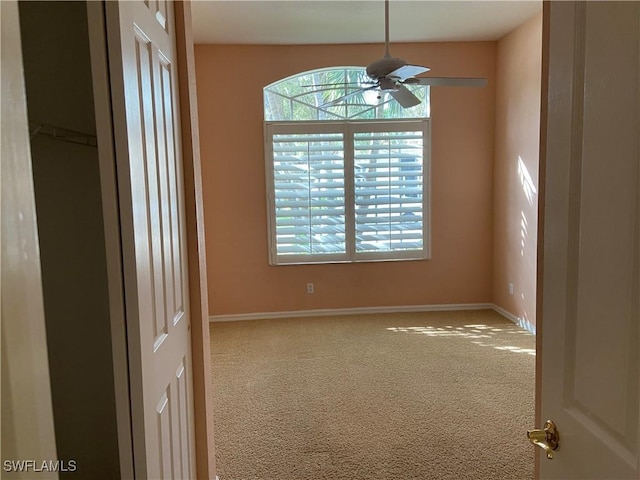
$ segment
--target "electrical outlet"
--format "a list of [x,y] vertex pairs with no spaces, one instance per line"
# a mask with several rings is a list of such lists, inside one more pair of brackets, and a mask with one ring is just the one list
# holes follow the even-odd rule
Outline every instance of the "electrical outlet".
[[510,295],[514,295],[514,285],[513,283],[509,283],[509,293]]
[[307,283],[306,288],[307,294],[313,294],[314,292],[314,284],[312,283]]

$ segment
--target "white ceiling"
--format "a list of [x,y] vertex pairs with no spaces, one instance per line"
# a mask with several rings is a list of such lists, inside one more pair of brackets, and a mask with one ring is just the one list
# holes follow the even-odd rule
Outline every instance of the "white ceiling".
[[[263,0],[259,1],[241,0],[194,0],[192,4],[194,43],[251,44],[316,44],[339,43],[384,43],[384,2],[380,0]],[[433,1],[428,0],[390,0],[390,42],[497,40],[542,10],[542,1],[512,0],[508,1],[466,0]]]

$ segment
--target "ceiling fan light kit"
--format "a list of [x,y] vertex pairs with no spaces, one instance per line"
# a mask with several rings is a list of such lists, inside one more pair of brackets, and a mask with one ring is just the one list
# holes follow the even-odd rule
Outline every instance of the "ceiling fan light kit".
[[411,65],[401,58],[393,57],[389,54],[389,0],[385,0],[385,56],[369,64],[366,68],[366,74],[375,84],[371,87],[365,87],[349,93],[322,105],[323,108],[334,106],[349,98],[366,91],[374,89],[388,93],[406,109],[420,104],[421,100],[410,91],[405,85],[419,85],[465,87],[481,87],[487,84],[486,78],[440,77],[415,77],[430,70],[427,66]]

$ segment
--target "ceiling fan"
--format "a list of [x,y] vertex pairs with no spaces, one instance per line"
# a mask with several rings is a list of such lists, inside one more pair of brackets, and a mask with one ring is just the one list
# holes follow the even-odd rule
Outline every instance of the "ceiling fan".
[[404,85],[456,86],[465,87],[480,87],[486,85],[487,80],[483,78],[441,77],[416,77],[416,75],[430,71],[428,67],[408,64],[404,59],[390,56],[389,49],[389,0],[385,0],[385,56],[369,64],[366,68],[366,74],[371,80],[372,85],[355,90],[322,105],[323,108],[329,107],[338,104],[351,97],[370,90],[378,90],[384,93],[388,93],[405,108],[413,107],[421,103],[420,99]]

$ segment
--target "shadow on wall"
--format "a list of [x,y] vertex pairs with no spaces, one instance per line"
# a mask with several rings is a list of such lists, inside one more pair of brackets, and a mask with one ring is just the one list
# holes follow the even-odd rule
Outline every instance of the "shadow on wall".
[[[517,172],[522,190],[530,210],[537,208],[537,190],[536,185],[526,165],[521,156],[518,156],[518,161]],[[520,216],[521,216],[520,225],[520,256],[526,260],[528,258],[535,258],[537,245],[537,240],[535,234],[533,239],[529,240],[529,228],[530,222],[524,209],[521,209]],[[535,324],[535,319],[532,314],[526,310],[527,299],[523,290],[520,294],[524,308],[522,314],[522,318],[526,323]],[[528,248],[533,248],[534,252],[528,252]]]

